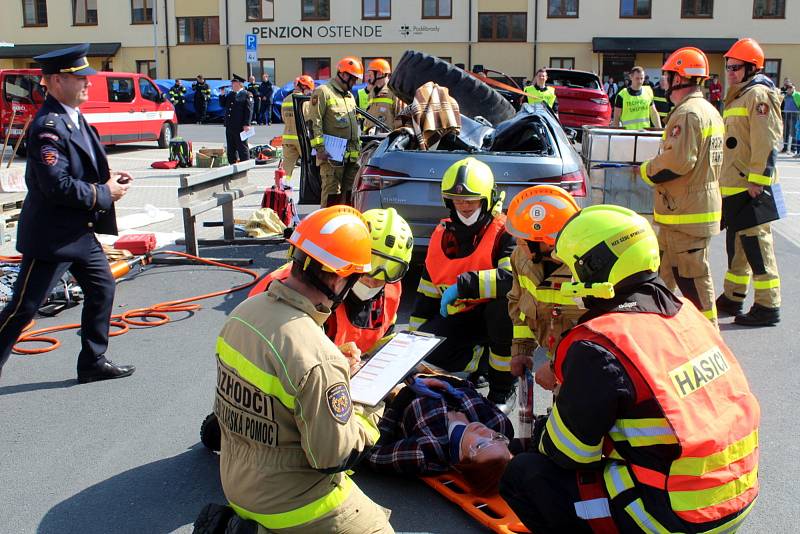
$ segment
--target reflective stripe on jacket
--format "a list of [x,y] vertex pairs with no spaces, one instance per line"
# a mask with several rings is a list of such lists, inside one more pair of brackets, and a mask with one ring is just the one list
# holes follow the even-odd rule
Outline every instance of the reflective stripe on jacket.
[[[634,385],[636,395],[635,404],[626,411],[627,418],[618,418],[601,444],[588,446],[576,441],[573,433],[554,411],[545,428],[557,447],[578,458],[586,456],[587,462],[599,460],[601,447],[606,460],[605,481],[610,498],[633,502],[624,508],[640,526],[649,524],[648,532],[669,532],[659,521],[669,522],[662,505],[669,502],[672,514],[686,524],[689,531],[705,532],[701,524],[731,519],[727,524],[728,529],[743,520],[758,494],[758,432],[760,408],[735,357],[715,329],[692,304],[686,301],[675,316],[667,317],[654,313],[608,313],[579,325],[569,333],[558,347],[555,362],[555,375],[562,381],[565,359],[571,344],[578,341],[595,343],[612,353],[623,366]],[[676,455],[665,465],[664,446],[672,446]],[[651,495],[653,489],[667,493],[663,499]],[[647,414],[635,419],[630,413]],[[725,531],[718,526],[708,532]]]
[[632,95],[627,87],[623,89],[617,94],[622,100],[623,105],[620,117],[620,122],[623,128],[628,129],[641,129],[650,127],[651,123],[650,117],[650,113],[654,98],[652,90],[647,86],[642,86],[640,95]]
[[[291,95],[287,95],[281,105],[281,114],[284,125],[283,140],[283,145],[290,145],[299,146],[295,117],[293,100]],[[307,116],[309,102],[303,102],[303,108],[304,116]]]
[[779,92],[765,81],[758,83],[761,79],[757,77],[731,87],[728,91],[723,115],[726,133],[723,166],[720,178],[722,196],[728,196],[745,191],[750,183],[764,186],[771,185],[777,181],[776,165],[778,152],[782,143],[782,123]]
[[657,224],[679,227],[682,232],[699,237],[715,235],[720,232],[721,202],[718,180],[722,165],[724,125],[718,111],[698,91],[685,97],[671,113],[664,134],[659,155],[641,165],[640,174],[643,181],[654,188],[654,219]]
[[447,287],[456,283],[458,276],[462,273],[475,271],[485,278],[480,284],[484,294],[479,299],[457,299],[454,305],[448,307],[451,314],[463,312],[473,308],[477,305],[496,297],[492,290],[495,286],[494,279],[497,267],[494,263],[493,251],[498,235],[505,231],[505,215],[499,215],[494,218],[483,235],[478,245],[470,255],[460,258],[449,258],[445,255],[442,239],[448,219],[444,220],[436,227],[431,236],[425,262],[426,269],[431,278],[431,292],[438,293],[439,298]]

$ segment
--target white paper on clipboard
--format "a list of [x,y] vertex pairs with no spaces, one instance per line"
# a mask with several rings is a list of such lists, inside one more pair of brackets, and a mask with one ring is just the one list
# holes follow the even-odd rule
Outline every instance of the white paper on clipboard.
[[444,338],[413,332],[400,332],[367,361],[350,380],[350,394],[353,401],[368,406],[375,406],[401,381],[407,376],[409,372],[421,362]]

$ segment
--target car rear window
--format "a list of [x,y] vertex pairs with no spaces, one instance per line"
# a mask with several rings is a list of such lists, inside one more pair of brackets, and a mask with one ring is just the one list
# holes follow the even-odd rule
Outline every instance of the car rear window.
[[44,101],[46,94],[46,90],[40,83],[40,76],[36,75],[19,75],[9,74],[3,80],[3,86],[2,91],[5,102],[17,102],[29,104],[40,104]]
[[601,90],[601,86],[598,77],[591,73],[560,71],[548,71],[548,83],[557,86],[562,86],[572,88],[581,88],[586,89]]

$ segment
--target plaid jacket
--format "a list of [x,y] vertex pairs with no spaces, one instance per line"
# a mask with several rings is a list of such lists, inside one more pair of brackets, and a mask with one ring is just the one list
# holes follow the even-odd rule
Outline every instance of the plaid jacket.
[[465,393],[465,397],[460,399],[439,390],[444,398],[438,399],[418,395],[408,387],[403,388],[387,407],[378,425],[381,433],[380,439],[366,459],[375,470],[415,475],[421,475],[447,471],[452,468],[448,450],[449,445],[447,415],[448,410],[462,411],[471,422],[478,421],[512,439],[514,430],[510,420],[490,402],[482,396],[467,382],[449,376],[434,376],[452,384]]

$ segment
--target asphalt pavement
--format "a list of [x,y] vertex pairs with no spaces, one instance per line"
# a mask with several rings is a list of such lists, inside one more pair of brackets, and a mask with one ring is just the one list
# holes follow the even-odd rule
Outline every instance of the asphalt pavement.
[[[76,330],[57,334],[63,346],[41,356],[12,355],[0,379],[0,481],[0,533],[140,533],[189,532],[199,510],[208,502],[224,502],[218,475],[218,459],[199,443],[199,425],[212,408],[215,372],[214,345],[216,334],[232,309],[245,298],[245,290],[235,294],[204,300],[199,311],[173,315],[171,323],[155,328],[136,328],[111,340],[109,355],[116,363],[137,365],[137,372],[130,378],[78,386],[74,368],[80,345]],[[722,319],[722,333],[744,368],[762,407],[760,500],[741,532],[795,532],[800,521],[800,476],[797,422],[800,403],[798,363],[800,354],[794,333],[798,320],[800,245],[800,161],[781,157],[779,165],[789,216],[774,225],[776,246],[782,277],[782,323],[775,328],[747,329]],[[392,523],[397,532],[465,533],[487,531],[418,480],[375,475],[360,467],[354,479],[378,503],[392,510]],[[248,276],[219,268],[195,266],[149,266],[118,283],[114,313],[159,302],[231,287],[246,282]],[[109,150],[112,167],[130,170],[136,178],[132,192],[119,203],[119,215],[142,213],[147,203],[174,214],[173,218],[134,231],[180,232],[182,225],[175,195],[176,173],[150,170],[149,163],[167,156],[153,144],[118,146]],[[202,249],[203,255],[254,259],[253,270],[261,274],[285,262],[286,246],[275,245]],[[221,126],[183,126],[180,134],[194,142],[194,147],[220,145],[224,135]],[[720,236],[713,241],[712,265],[718,290],[725,270],[724,241]],[[52,318],[37,319],[37,327],[79,322],[79,306]],[[237,217],[258,208],[260,192],[237,201]],[[253,172],[251,179],[261,186],[270,183],[274,164]],[[281,132],[279,127],[258,128],[257,143]],[[399,321],[407,321],[410,299],[406,298]],[[219,237],[220,228],[204,228],[204,236]],[[9,242],[0,251],[8,253],[14,244]],[[406,289],[407,298],[415,289],[412,282]],[[547,407],[541,401],[536,408],[541,413]],[[207,220],[219,219],[221,215],[211,213]]]

